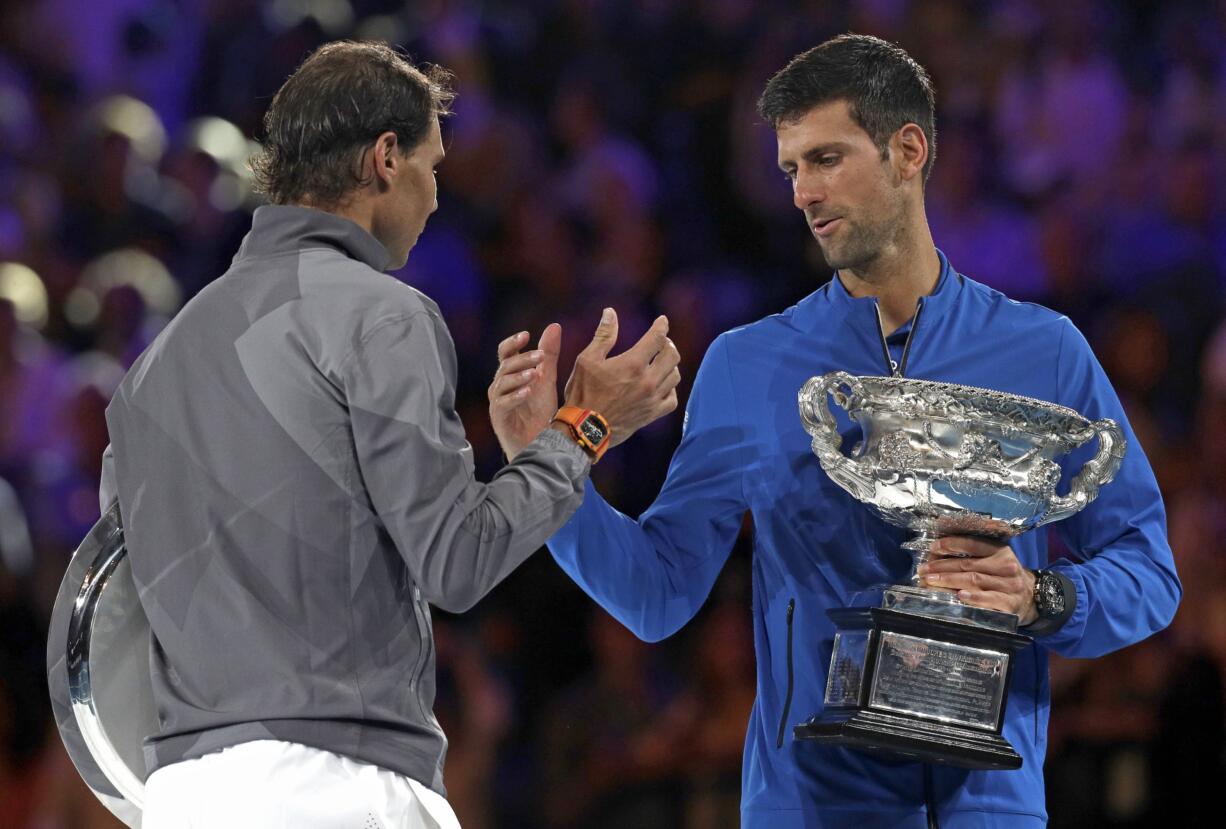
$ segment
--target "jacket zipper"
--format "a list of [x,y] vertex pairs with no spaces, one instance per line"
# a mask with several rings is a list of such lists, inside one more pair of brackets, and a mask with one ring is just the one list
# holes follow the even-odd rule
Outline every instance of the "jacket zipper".
[[919,325],[924,306],[924,297],[919,297],[911,328],[904,343],[901,361],[896,363],[891,357],[882,319],[879,304],[874,305],[876,311],[880,343],[889,375],[893,377],[905,377],[913,340]]
[[794,669],[793,660],[793,623],[795,604],[795,599],[791,598],[788,603],[786,613],[787,634],[786,639],[786,660],[787,680],[785,700],[779,726],[777,741],[777,748],[783,747],[793,694]]
[[938,820],[935,800],[933,774],[933,770],[930,764],[925,763],[923,766],[923,780],[928,829],[940,829],[940,825]]

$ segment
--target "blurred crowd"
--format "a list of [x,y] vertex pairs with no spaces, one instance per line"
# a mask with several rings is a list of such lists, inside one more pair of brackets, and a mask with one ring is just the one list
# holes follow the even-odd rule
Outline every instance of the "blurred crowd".
[[[399,277],[437,299],[455,338],[461,369],[457,401],[483,477],[501,464],[484,408],[499,339],[561,321],[564,368],[590,336],[604,305],[617,307],[627,344],[659,313],[668,313],[688,378],[718,332],[787,307],[831,277],[774,164],[774,133],[753,114],[763,82],[793,54],[845,30],[896,40],[931,71],[938,93],[938,160],[926,195],[934,238],[958,270],[1013,295],[1066,312],[1088,336],[1111,377],[1162,485],[1185,599],[1170,630],[1099,661],[1055,660],[1047,770],[1052,826],[1218,825],[1216,803],[1226,764],[1226,117],[1226,2],[953,0],[636,0],[11,0],[0,5],[0,825],[44,829],[116,825],[77,779],[50,722],[42,660],[49,607],[70,554],[95,519],[106,404],[125,370],[182,303],[226,268],[257,204],[246,165],[270,96],[313,46],[341,37],[384,39],[457,73],[455,115],[446,123],[439,209]],[[754,698],[748,521],[729,566],[702,615],[670,642],[645,646],[596,608],[541,553],[469,615],[438,619],[439,717],[451,739],[445,780],[465,828],[736,827],[744,725]],[[679,434],[679,413],[638,434],[594,470],[599,489],[625,512],[637,515],[657,492]]]

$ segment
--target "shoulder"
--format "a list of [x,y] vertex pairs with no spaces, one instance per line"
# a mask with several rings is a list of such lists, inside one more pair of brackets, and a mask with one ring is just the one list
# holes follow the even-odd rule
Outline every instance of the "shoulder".
[[794,340],[802,336],[816,325],[821,325],[823,315],[830,308],[825,296],[826,285],[795,304],[781,311],[726,331],[718,337],[712,347],[720,343],[728,352],[731,359],[744,354],[778,353],[791,348]]
[[974,314],[980,315],[997,328],[1004,327],[1018,333],[1029,334],[1060,335],[1073,325],[1066,315],[1035,302],[1015,300],[998,290],[961,274],[964,302]]
[[302,253],[299,277],[303,302],[330,319],[341,317],[349,321],[348,327],[361,338],[377,329],[418,318],[440,326],[442,319],[438,305],[425,294],[390,275],[337,252],[326,250],[309,250]]

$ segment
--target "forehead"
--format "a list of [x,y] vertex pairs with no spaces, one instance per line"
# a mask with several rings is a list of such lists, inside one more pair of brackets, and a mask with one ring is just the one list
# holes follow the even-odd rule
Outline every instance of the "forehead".
[[779,158],[780,164],[787,160],[794,161],[815,146],[839,143],[852,145],[861,143],[872,144],[871,138],[852,118],[847,100],[835,100],[813,107],[797,119],[780,123],[776,130]]
[[413,145],[411,149],[405,150],[407,154],[426,162],[433,164],[441,160],[445,154],[438,115],[433,115],[430,120],[426,133],[417,144]]
[[428,147],[439,155],[443,155],[443,145],[441,133],[441,129],[439,117],[436,113],[431,119],[427,134],[423,143]]

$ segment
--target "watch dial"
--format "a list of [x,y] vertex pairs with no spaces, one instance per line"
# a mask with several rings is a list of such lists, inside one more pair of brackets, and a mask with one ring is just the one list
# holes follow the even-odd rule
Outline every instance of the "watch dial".
[[580,428],[583,434],[593,445],[597,446],[604,440],[606,433],[598,421],[593,418],[589,417],[580,424]]
[[1057,579],[1044,573],[1042,588],[1042,606],[1039,611],[1054,615],[1062,613],[1064,609],[1064,596]]

